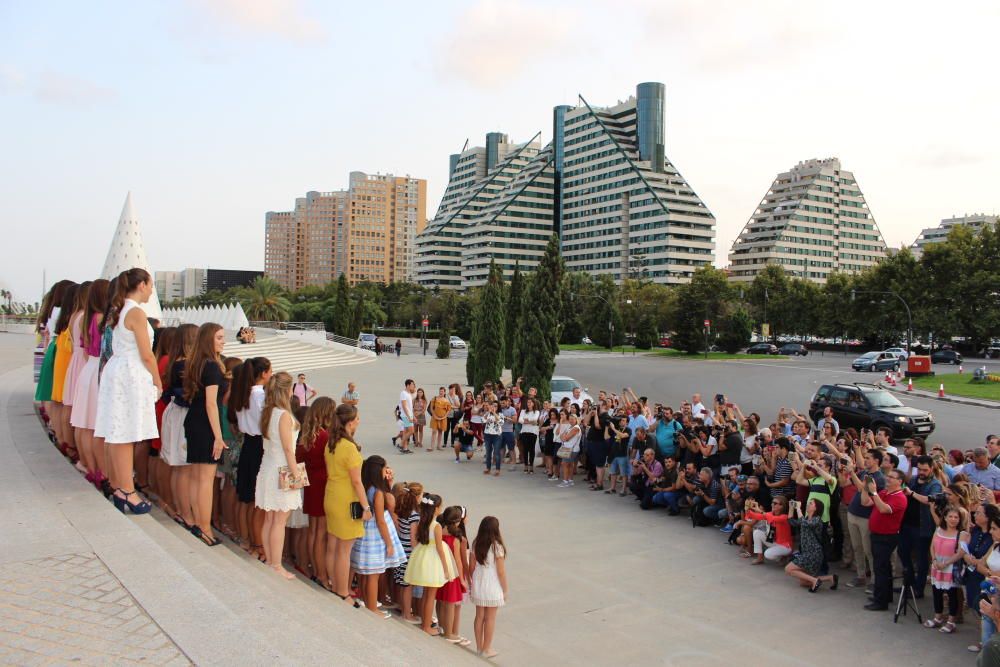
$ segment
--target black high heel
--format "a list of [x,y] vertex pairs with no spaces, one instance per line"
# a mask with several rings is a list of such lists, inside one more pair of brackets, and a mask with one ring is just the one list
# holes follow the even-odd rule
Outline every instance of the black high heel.
[[[121,498],[113,492],[109,496],[117,510],[124,514],[127,500],[126,498]],[[117,491],[121,491],[121,489],[117,489]]]
[[[329,590],[332,594],[344,601],[347,601],[348,596],[343,596],[333,590]],[[353,602],[353,607],[356,609],[360,608],[360,604],[357,600],[352,598]]]

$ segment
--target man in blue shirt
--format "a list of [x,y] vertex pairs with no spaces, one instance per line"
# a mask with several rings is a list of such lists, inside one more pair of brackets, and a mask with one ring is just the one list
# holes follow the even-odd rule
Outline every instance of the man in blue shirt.
[[683,429],[682,425],[675,420],[673,411],[671,407],[663,407],[658,412],[652,426],[655,428],[655,435],[659,452],[664,458],[677,458],[677,451],[675,438],[675,434]]
[[915,598],[922,598],[930,566],[929,557],[931,544],[935,529],[935,524],[930,509],[930,498],[943,492],[942,485],[932,474],[932,460],[930,456],[922,455],[914,458],[916,474],[911,480],[904,492],[911,501],[907,507],[900,533],[899,554],[904,572],[905,582],[913,585]]
[[991,463],[986,449],[980,447],[973,450],[973,461],[967,464],[961,468],[961,472],[966,476],[971,483],[984,486],[987,490],[996,491],[1000,490],[1000,469]]
[[649,428],[649,424],[643,413],[639,403],[635,402],[630,407],[628,426],[632,434],[631,438],[629,442],[630,448],[634,447],[635,436],[637,429],[641,427],[647,432]]

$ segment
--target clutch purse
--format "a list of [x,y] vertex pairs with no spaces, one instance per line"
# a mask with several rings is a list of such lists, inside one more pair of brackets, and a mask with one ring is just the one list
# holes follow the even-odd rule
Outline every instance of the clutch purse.
[[305,464],[300,462],[296,466],[296,471],[294,476],[290,474],[288,466],[281,466],[278,470],[278,483],[279,489],[284,491],[301,489],[309,485],[309,480],[305,468]]
[[364,510],[360,502],[355,501],[350,503],[350,515],[353,520],[360,520],[363,516]]

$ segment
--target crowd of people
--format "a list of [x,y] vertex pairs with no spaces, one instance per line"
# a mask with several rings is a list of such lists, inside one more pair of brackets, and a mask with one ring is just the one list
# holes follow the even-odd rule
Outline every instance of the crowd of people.
[[864,609],[875,612],[895,609],[893,594],[932,599],[933,615],[925,620],[924,627],[951,635],[970,613],[978,619],[979,637],[968,649],[1000,657],[1000,636],[995,635],[1000,611],[997,592],[1000,576],[1000,438],[989,434],[981,447],[949,450],[916,437],[896,443],[889,429],[842,428],[828,408],[816,423],[792,409],[782,408],[771,422],[755,412],[747,413],[721,393],[707,406],[698,393],[674,409],[623,389],[621,394],[601,391],[595,401],[584,397],[579,387],[557,404],[539,400],[535,388],[522,389],[520,378],[509,386],[489,382],[477,394],[457,384],[439,388],[431,399],[408,378],[395,409],[398,433],[392,440],[400,453],[450,451],[458,464],[480,457],[484,475],[501,476],[504,467],[531,475],[540,467],[558,489],[583,484],[591,491],[633,499],[643,511],[661,508],[669,516],[684,515],[697,527],[716,527],[749,565],[777,564],[808,593],[839,589],[843,573],[846,587],[866,591]]
[[237,331],[236,338],[239,343],[244,344],[256,343],[256,333],[255,328],[247,326],[248,327],[242,327]]
[[445,504],[441,494],[430,493],[418,482],[400,481],[381,455],[362,456],[357,437],[360,394],[351,382],[338,403],[285,372],[274,372],[265,357],[224,357],[225,331],[216,323],[154,328],[142,308],[154,291],[151,275],[136,267],[111,280],[58,281],[46,295],[38,319],[37,381],[35,397],[40,417],[52,442],[119,511],[140,515],[151,512],[154,500],[165,513],[209,548],[218,546],[226,535],[284,579],[296,579],[285,563],[347,604],[390,619],[392,610],[430,635],[465,648],[473,643],[458,633],[462,602],[475,605],[475,649],[479,655],[492,658],[496,616],[507,595],[506,550],[497,517],[485,516],[471,542],[466,535],[467,507]]

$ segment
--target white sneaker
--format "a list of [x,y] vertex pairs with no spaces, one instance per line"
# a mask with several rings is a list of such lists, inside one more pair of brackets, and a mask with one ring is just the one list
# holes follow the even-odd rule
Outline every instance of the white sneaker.
[[570,483],[566,481],[562,481],[558,486],[561,488],[568,488],[570,485]]
[[567,486],[574,486],[575,484],[576,483],[572,480],[568,480],[567,482]]

